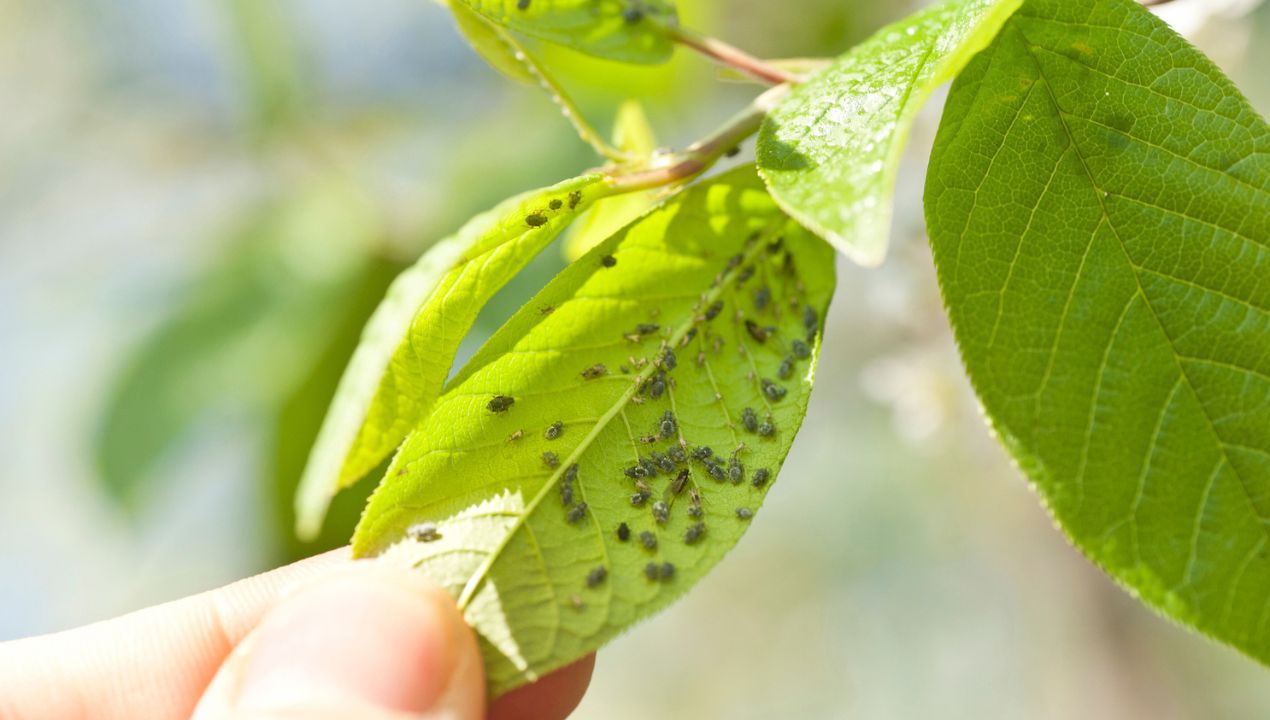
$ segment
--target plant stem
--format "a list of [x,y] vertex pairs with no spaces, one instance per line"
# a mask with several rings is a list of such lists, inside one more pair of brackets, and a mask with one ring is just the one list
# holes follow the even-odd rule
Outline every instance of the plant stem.
[[706,171],[721,157],[747,138],[758,131],[768,111],[788,92],[789,86],[782,84],[769,90],[758,97],[747,107],[709,136],[694,143],[681,152],[665,156],[657,166],[628,172],[618,172],[609,176],[609,186],[624,192],[653,188],[686,181]]
[[671,39],[716,61],[771,85],[778,85],[797,82],[797,78],[735,47],[715,38],[701,35],[684,28],[677,27],[668,29]]

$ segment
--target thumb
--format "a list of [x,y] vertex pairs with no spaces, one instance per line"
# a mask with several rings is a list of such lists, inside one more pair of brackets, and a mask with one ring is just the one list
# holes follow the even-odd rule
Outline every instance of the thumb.
[[383,720],[406,718],[478,718],[484,716],[484,677],[474,637],[449,596],[416,573],[378,566],[365,566],[324,578],[279,603],[230,655],[203,696],[194,715],[195,720],[239,720],[273,718],[363,718]]

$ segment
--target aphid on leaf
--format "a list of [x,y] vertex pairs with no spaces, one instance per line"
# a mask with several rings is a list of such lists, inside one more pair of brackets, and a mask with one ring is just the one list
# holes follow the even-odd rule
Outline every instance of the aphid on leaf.
[[717,300],[707,308],[704,314],[704,318],[706,321],[710,321],[716,318],[723,309],[724,304],[721,300]]
[[663,352],[661,363],[663,368],[668,371],[674,370],[677,366],[677,358],[673,350],[668,348]]
[[770,478],[770,471],[766,468],[759,468],[754,471],[751,481],[752,487],[761,488],[766,484]]
[[752,320],[746,319],[744,324],[746,329],[749,334],[756,342],[765,343],[773,332],[773,328],[761,326],[756,323]]
[[547,440],[554,440],[560,437],[564,429],[564,425],[562,421],[557,420],[550,425],[544,432],[544,438]]
[[551,305],[546,305],[539,308],[540,315],[549,315],[554,312],[555,308]]
[[761,382],[763,392],[769,400],[774,402],[779,401],[785,397],[787,389],[771,380],[764,378]]
[[608,368],[602,363],[598,363],[583,370],[581,374],[583,378],[588,380],[600,378],[608,374]]
[[653,459],[662,471],[668,474],[674,472],[675,468],[674,462],[668,457],[657,453],[653,453]]
[[736,281],[738,285],[743,284],[751,278],[755,272],[755,266],[751,264],[744,267],[738,275]]
[[615,256],[611,255],[604,255],[601,259],[601,265],[606,268],[613,268],[617,263]]
[[675,566],[669,562],[663,562],[659,570],[660,579],[667,580],[673,577],[675,572]]
[[510,434],[507,441],[512,442],[518,441],[524,437],[524,433],[523,429],[519,429]]
[[653,323],[642,323],[637,325],[634,334],[639,335],[647,335],[657,333],[660,329],[660,325]]
[[640,442],[644,444],[651,444],[656,443],[658,439],[656,435],[645,435],[640,437]]
[[686,468],[680,470],[670,485],[671,493],[678,496],[685,488],[691,472]]
[[576,594],[572,594],[569,599],[570,604],[575,610],[580,611],[585,608],[585,604],[582,598]]
[[725,480],[726,476],[725,472],[721,465],[713,463],[708,463],[706,467],[708,473],[714,480],[719,481]]
[[729,271],[733,270],[743,262],[743,255],[739,253],[729,258],[726,268]]
[[628,541],[630,537],[630,528],[626,522],[621,522],[617,528],[616,533],[618,539],[622,542]]
[[641,545],[648,550],[653,550],[657,548],[657,537],[653,532],[646,530],[639,533],[639,540]]
[[696,446],[691,452],[692,458],[701,461],[705,461],[713,456],[713,449],[707,446]]
[[744,478],[744,466],[737,458],[733,457],[729,463],[727,472],[729,480],[734,484],[740,484]]
[[563,206],[563,202],[559,199],[553,199],[549,202],[549,206],[551,210],[559,210]]
[[542,459],[545,465],[549,468],[556,468],[559,463],[559,459],[555,452],[545,451],[542,454]]
[[565,482],[571,483],[576,480],[578,473],[578,463],[573,463],[566,470],[563,477]]
[[645,475],[648,477],[657,477],[657,467],[650,459],[641,457],[639,460],[640,465],[645,471]]
[[758,435],[765,437],[772,437],[775,433],[775,427],[770,417],[758,426]]
[[635,7],[628,7],[623,12],[622,17],[627,24],[635,24],[641,21],[644,16],[644,12],[642,9]]
[[765,286],[756,290],[754,294],[754,304],[756,309],[761,311],[765,309],[769,303],[771,298],[771,290]]
[[568,199],[570,209],[575,209],[582,199],[582,195],[581,191],[572,191],[569,195],[569,201]]
[[748,520],[753,517],[753,513],[751,509],[745,507],[741,507],[736,509],[736,514],[739,519],[744,520]]
[[574,495],[572,482],[566,481],[561,483],[560,489],[560,493],[563,506],[568,507],[573,505]]
[[695,518],[701,518],[704,514],[702,509],[700,505],[696,505],[694,504],[689,507],[687,512],[690,517]]
[[653,504],[652,511],[655,521],[659,524],[665,524],[669,518],[669,507],[664,501],[658,501]]
[[697,333],[697,328],[693,327],[684,335],[679,344],[680,347],[686,347],[695,337]]
[[575,524],[585,517],[588,508],[587,503],[581,502],[569,509],[567,517],[568,523]]
[[410,526],[406,531],[406,536],[412,540],[419,542],[434,542],[442,537],[435,522],[423,522]]
[[690,526],[686,531],[684,537],[685,543],[690,545],[698,542],[705,532],[706,528],[704,522],[697,522]]
[[660,576],[659,566],[655,563],[651,562],[644,567],[644,573],[646,578],[651,581],[657,581]]
[[619,369],[622,374],[630,374],[631,370],[629,366],[623,364],[619,365]]
[[634,479],[645,477],[647,473],[645,469],[640,464],[624,469],[624,474],[628,477]]
[[734,146],[725,151],[724,156],[727,158],[731,158],[735,157],[740,154],[741,150],[740,146]]
[[490,412],[497,413],[501,413],[506,411],[513,405],[515,401],[513,397],[502,395],[496,395],[487,403],[487,408]]
[[786,356],[782,361],[777,372],[779,379],[788,379],[793,375],[794,369],[794,359],[790,356]]
[[661,419],[659,425],[659,430],[660,436],[664,439],[672,438],[677,432],[678,428],[676,418],[671,410],[666,410]]
[[517,9],[523,11],[528,9],[531,4],[531,0],[517,0]]
[[673,463],[683,463],[687,461],[687,456],[682,446],[675,444],[668,447],[667,454]]
[[526,216],[525,220],[526,224],[535,228],[545,225],[548,221],[547,217],[539,213],[534,213]]
[[665,391],[665,384],[664,379],[658,378],[654,378],[649,387],[649,396],[653,399],[658,399]]
[[745,407],[742,412],[741,419],[743,427],[749,432],[756,432],[758,424],[757,416],[754,410],[750,407]]
[[809,357],[811,352],[810,346],[804,341],[795,339],[791,344],[791,349],[794,356],[799,359],[805,359]]
[[607,568],[601,565],[591,570],[587,576],[586,581],[588,588],[593,588],[603,583],[607,576]]
[[809,305],[804,308],[803,317],[803,323],[805,328],[810,332],[815,332],[818,328],[818,317],[816,311]]
[[645,491],[638,491],[630,496],[630,501],[633,507],[641,507],[646,503],[651,496],[649,492]]

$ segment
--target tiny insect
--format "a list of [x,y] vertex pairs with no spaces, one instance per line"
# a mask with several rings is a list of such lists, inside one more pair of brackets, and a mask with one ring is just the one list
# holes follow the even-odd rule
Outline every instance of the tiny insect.
[[793,375],[794,369],[794,361],[791,356],[786,356],[782,361],[777,372],[779,379],[788,379]]
[[815,332],[818,328],[818,317],[816,311],[809,305],[804,308],[803,317],[803,321],[804,327],[810,332]]
[[673,350],[668,348],[664,352],[662,358],[662,365],[666,371],[673,371],[677,366],[677,358]]
[[603,566],[598,566],[591,570],[586,579],[586,583],[589,588],[593,588],[603,583],[607,576],[607,568]]
[[517,9],[522,11],[527,10],[530,6],[532,0],[517,0]]
[[635,7],[629,7],[622,12],[623,20],[628,24],[635,24],[641,21],[644,16],[643,10]]
[[809,357],[811,351],[809,345],[803,341],[795,339],[791,344],[791,347],[794,357],[801,359],[805,359]]
[[723,481],[726,477],[725,472],[721,465],[713,463],[709,463],[706,467],[708,474],[717,481]]
[[419,542],[434,542],[442,537],[438,530],[438,526],[432,522],[423,522],[410,526],[406,531],[406,535],[412,540]]
[[622,374],[630,374],[631,370],[630,367],[624,364],[619,365],[619,369]]
[[606,268],[610,268],[614,267],[617,263],[616,258],[612,255],[604,255],[601,259],[601,265]]
[[745,507],[741,507],[736,509],[736,514],[739,519],[744,520],[750,520],[753,516],[753,511],[750,509]]
[[632,506],[639,507],[643,506],[651,496],[649,492],[643,491],[639,491],[631,495],[630,500]]
[[574,524],[580,521],[585,517],[587,510],[587,503],[583,502],[580,502],[569,509],[567,519],[569,523]]
[[555,452],[548,451],[542,452],[542,459],[545,465],[549,468],[553,468],[557,467],[559,463],[559,459]]
[[690,475],[689,469],[685,468],[678,473],[670,485],[671,493],[678,496],[685,488]]
[[554,312],[555,309],[554,306],[548,305],[540,307],[539,311],[541,315],[549,315]]
[[619,541],[624,542],[628,541],[630,537],[630,529],[626,522],[621,522],[617,528],[616,534]]
[[645,475],[648,477],[657,477],[657,467],[649,458],[640,458],[639,462],[641,466],[645,471]]
[[664,501],[658,501],[653,504],[652,511],[655,521],[659,524],[665,524],[669,518],[669,507]]
[[694,339],[697,334],[697,328],[693,327],[686,333],[679,343],[680,347],[685,347]]
[[714,301],[706,310],[704,314],[704,319],[710,321],[716,318],[723,309],[723,301]]
[[644,573],[646,578],[651,581],[655,581],[659,579],[660,574],[659,567],[656,563],[650,562],[644,567]]
[[770,478],[770,471],[766,468],[759,468],[754,471],[751,481],[752,486],[759,488],[764,486]]
[[548,221],[547,217],[538,213],[534,213],[527,216],[525,219],[526,224],[532,227],[540,227],[546,224]]
[[755,265],[748,265],[741,269],[743,270],[738,274],[736,282],[739,284],[743,284],[749,280],[755,273]]
[[741,419],[743,427],[749,432],[756,432],[758,424],[757,416],[754,410],[750,407],[745,407],[742,412]]
[[725,151],[724,156],[727,158],[731,158],[735,157],[740,154],[741,150],[740,146],[734,146]]
[[675,463],[667,456],[654,453],[654,460],[660,469],[668,474],[674,472],[675,468]]
[[667,451],[667,454],[671,461],[675,463],[683,463],[687,461],[687,456],[682,446],[676,444],[669,447]]
[[560,437],[564,429],[564,425],[562,421],[557,420],[550,425],[544,432],[544,438],[548,440],[554,440]]
[[756,290],[754,294],[754,305],[756,309],[761,311],[765,309],[769,303],[771,298],[771,293],[770,289],[764,286]]
[[524,437],[524,433],[523,429],[519,429],[508,436],[508,442],[512,442],[520,440]]
[[659,573],[661,580],[667,580],[672,578],[675,572],[675,566],[669,562],[665,562],[660,566]]
[[581,191],[572,191],[569,195],[569,209],[575,209],[582,199],[582,195]]
[[649,387],[649,396],[653,399],[659,399],[665,390],[665,384],[664,379],[654,378]]
[[645,335],[657,333],[660,329],[660,325],[653,323],[641,323],[636,326],[634,335]]
[[559,199],[553,199],[549,202],[549,206],[551,210],[559,210],[563,206],[563,202]]
[[785,397],[788,390],[769,379],[764,378],[761,382],[763,392],[770,401],[779,401]]
[[742,482],[744,478],[744,465],[735,457],[730,460],[727,472],[728,477],[733,484],[738,484]]
[[758,426],[758,435],[765,437],[772,437],[775,433],[775,427],[771,419],[769,418]]
[[564,474],[564,482],[571,483],[576,480],[578,473],[578,464],[574,463],[567,468]]
[[566,481],[560,485],[560,493],[563,506],[568,507],[573,505],[574,496],[573,489],[573,483]]
[[713,456],[713,449],[707,446],[696,446],[691,452],[691,456],[698,461],[705,461]]
[[703,510],[700,505],[690,505],[688,511],[688,515],[693,518],[700,518],[704,515]]
[[575,610],[580,611],[585,608],[585,604],[582,598],[576,594],[572,594],[569,599],[571,605]]
[[657,537],[653,532],[645,530],[639,534],[640,545],[649,550],[654,550],[657,546]]
[[677,422],[672,410],[666,410],[661,419],[659,425],[660,436],[665,439],[673,437],[677,431]]
[[739,253],[729,258],[726,268],[729,272],[742,264],[743,259],[743,255]]
[[487,408],[490,412],[497,413],[501,413],[506,411],[513,405],[515,401],[513,397],[502,395],[496,395],[487,403]]
[[602,363],[598,363],[583,370],[581,374],[583,378],[588,380],[600,378],[608,374],[608,368]]
[[639,438],[642,444],[651,444],[656,443],[658,439],[656,435],[644,435]]
[[701,538],[705,531],[705,524],[702,522],[697,522],[690,526],[686,531],[684,537],[685,544],[695,544]]
[[636,465],[624,469],[624,473],[627,477],[635,479],[644,477],[646,473],[645,469],[640,465]]

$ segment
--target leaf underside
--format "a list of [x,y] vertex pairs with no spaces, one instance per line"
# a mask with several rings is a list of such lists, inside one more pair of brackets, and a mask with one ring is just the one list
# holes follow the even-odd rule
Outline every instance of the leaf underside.
[[499,25],[600,58],[634,64],[654,64],[664,62],[670,58],[674,47],[665,30],[677,22],[674,5],[664,0],[453,0],[462,3]]
[[1075,544],[1118,581],[1160,612],[1268,662],[1270,653],[1270,133],[1266,124],[1213,64],[1132,0],[1030,0],[955,82],[932,157],[925,203],[938,274],[963,359],[992,424]]
[[[805,413],[823,316],[833,287],[833,250],[780,213],[749,166],[680,192],[570,266],[504,326],[451,382],[428,419],[407,439],[370,502],[354,537],[354,554],[418,566],[452,593],[479,636],[491,693],[496,696],[584,655],[684,593],[737,542],[770,487]],[[711,448],[723,481],[711,476],[711,463],[673,456],[703,446]],[[427,543],[417,539],[422,521],[435,523],[438,537]],[[656,467],[652,477],[630,478],[641,457]],[[658,501],[668,505],[666,523],[655,520]],[[746,429],[745,408],[754,410],[754,430]],[[640,505],[632,500],[644,484],[649,496]],[[685,479],[679,495],[671,487],[682,471]],[[647,532],[657,547],[645,548],[640,534]],[[548,428],[558,421],[559,435],[549,440]],[[617,535],[623,522],[631,533],[625,541]],[[576,463],[576,481],[563,479]],[[559,459],[554,466],[543,457],[547,451]]]
[[882,29],[796,89],[765,119],[756,144],[759,168],[777,202],[790,214],[862,266],[876,266],[884,259],[889,237],[896,172],[914,116],[935,88],[951,79],[994,35],[1022,0],[949,0]]
[[469,221],[459,232],[431,247],[418,262],[395,279],[382,302],[368,322],[361,341],[344,374],[306,466],[297,497],[297,532],[303,539],[316,535],[331,498],[384,461],[427,413],[443,387],[459,345],[487,301],[595,200],[610,193],[599,175],[588,175],[514,197]]

